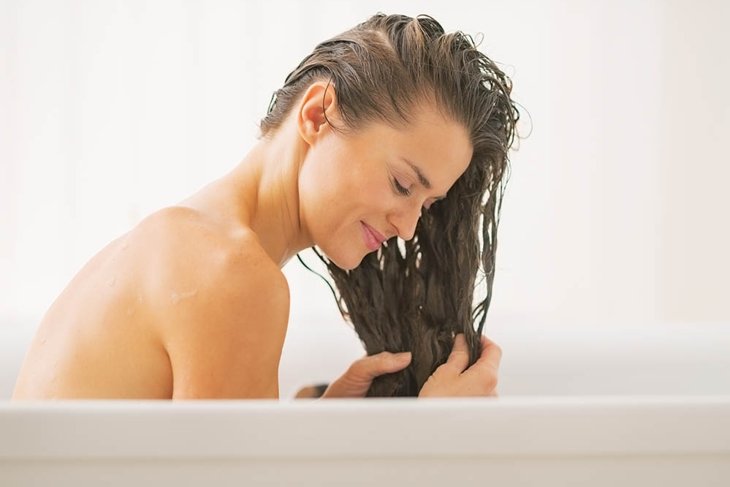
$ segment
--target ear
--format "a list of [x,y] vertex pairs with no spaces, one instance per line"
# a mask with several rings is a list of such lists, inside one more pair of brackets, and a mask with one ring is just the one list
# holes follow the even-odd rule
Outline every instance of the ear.
[[334,85],[325,81],[318,81],[309,86],[304,94],[298,106],[297,124],[299,133],[303,140],[309,145],[313,145],[327,128],[328,119],[332,120],[334,118],[336,103],[336,97]]

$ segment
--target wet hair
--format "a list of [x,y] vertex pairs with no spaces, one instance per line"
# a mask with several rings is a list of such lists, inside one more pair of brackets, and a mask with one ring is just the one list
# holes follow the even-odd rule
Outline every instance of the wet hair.
[[[480,52],[471,37],[461,32],[447,33],[433,17],[377,14],[355,27],[319,44],[288,76],[283,87],[274,92],[267,115],[260,123],[262,137],[277,129],[312,82],[326,80],[335,90],[344,131],[355,130],[370,122],[385,122],[397,128],[411,121],[420,103],[435,103],[444,115],[465,127],[474,150],[467,170],[448,191],[447,198],[433,204],[420,218],[413,238],[407,242],[394,236],[376,252],[367,254],[357,268],[345,271],[327,259],[316,247],[311,247],[327,268],[339,292],[332,290],[342,317],[350,321],[368,353],[412,351],[412,361],[406,369],[374,379],[367,396],[416,396],[430,375],[447,360],[456,334],[465,333],[472,365],[481,354],[480,340],[492,296],[499,217],[505,186],[509,176],[508,152],[513,142],[519,112],[510,97],[513,83],[487,56]],[[478,275],[486,282],[484,295],[475,301]]]

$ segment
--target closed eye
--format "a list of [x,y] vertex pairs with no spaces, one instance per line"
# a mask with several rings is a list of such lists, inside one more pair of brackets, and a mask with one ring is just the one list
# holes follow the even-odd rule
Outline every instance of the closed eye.
[[397,179],[394,178],[393,181],[394,186],[397,192],[404,196],[409,196],[411,193],[411,191],[400,184]]

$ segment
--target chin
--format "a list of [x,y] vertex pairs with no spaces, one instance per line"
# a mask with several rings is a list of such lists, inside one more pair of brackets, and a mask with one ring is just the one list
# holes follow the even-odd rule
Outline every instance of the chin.
[[354,251],[348,252],[339,252],[335,250],[331,252],[326,248],[320,247],[321,250],[326,257],[334,264],[341,269],[347,271],[352,270],[359,266],[366,254],[355,252],[356,249],[351,249]]
[[359,266],[365,256],[349,256],[344,259],[342,259],[328,255],[327,256],[331,262],[341,269],[347,271],[353,270]]
[[[368,253],[371,253],[362,240],[352,240],[339,239],[335,240],[329,239],[322,239],[317,246],[326,257],[330,261],[339,268],[345,271],[349,271],[357,268]],[[358,237],[361,239],[359,234],[360,228],[360,223],[358,223]]]

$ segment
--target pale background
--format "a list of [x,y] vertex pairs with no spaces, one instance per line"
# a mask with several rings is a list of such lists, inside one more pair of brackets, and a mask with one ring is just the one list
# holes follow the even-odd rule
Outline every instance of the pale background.
[[[447,29],[483,34],[481,48],[511,76],[522,114],[519,130],[527,137],[512,154],[512,175],[503,207],[494,295],[486,331],[501,326],[567,324],[581,327],[696,322],[730,322],[727,304],[730,237],[728,225],[730,161],[724,148],[730,129],[729,3],[721,1],[488,1],[473,2],[215,1],[60,1],[0,0],[0,324],[32,328],[68,281],[95,252],[154,210],[174,203],[231,169],[252,145],[272,92],[315,44],[358,23],[375,12],[433,15]],[[339,318],[329,289],[294,258],[285,269],[292,290],[291,331],[288,340],[315,345],[344,333],[357,348],[355,336]],[[310,264],[316,260],[309,250],[303,254]]]

